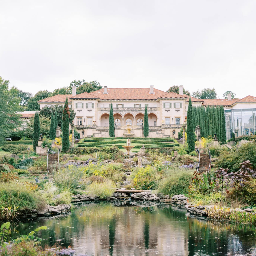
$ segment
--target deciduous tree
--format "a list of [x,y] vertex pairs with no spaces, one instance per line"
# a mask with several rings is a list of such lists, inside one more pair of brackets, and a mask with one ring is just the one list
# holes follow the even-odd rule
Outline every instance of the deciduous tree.
[[231,91],[226,91],[223,95],[224,98],[227,99],[228,99],[228,96],[230,93],[231,99],[234,99],[236,95],[236,94]]
[[199,99],[215,99],[217,98],[217,94],[214,88],[212,88],[214,89],[206,88],[201,91],[197,90],[199,91],[193,92],[192,96]]
[[[179,94],[179,86],[175,85],[173,86],[172,86],[166,91],[169,92],[173,92]],[[186,90],[183,88],[183,94],[185,94],[189,96],[190,96],[190,92]]]
[[20,100],[18,96],[16,95],[12,95],[12,94],[9,89],[9,81],[7,80],[3,80],[1,76],[0,79],[0,146],[4,141],[6,136],[11,132],[15,130],[15,128],[19,127],[20,123],[20,117],[17,113],[18,110],[20,110],[19,104]]

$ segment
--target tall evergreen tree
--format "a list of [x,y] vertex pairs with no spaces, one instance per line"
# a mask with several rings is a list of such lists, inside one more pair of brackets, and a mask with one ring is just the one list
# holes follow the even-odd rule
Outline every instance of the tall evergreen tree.
[[221,137],[220,141],[224,144],[226,143],[226,126],[225,115],[224,108],[225,107],[221,106],[220,111],[221,127]]
[[36,146],[37,148],[38,144],[40,133],[40,124],[39,115],[40,114],[36,113],[34,119],[34,124],[33,139],[33,148],[35,152],[36,150]]
[[110,107],[109,122],[109,136],[111,137],[115,137],[115,131],[114,120],[113,111],[113,107],[112,102]]
[[54,115],[55,121],[55,136],[56,134],[56,130],[58,127],[58,118],[57,111],[55,111],[55,117]]
[[65,103],[64,107],[62,123],[62,150],[64,153],[68,151],[69,149],[69,116],[70,114],[68,105],[68,101],[67,97]]
[[148,120],[147,105],[145,108],[144,118],[143,131],[144,137],[147,137],[149,134],[149,125]]
[[53,140],[54,140],[56,136],[56,130],[55,119],[55,115],[53,111],[52,113],[51,118],[50,133],[49,131],[50,139]]
[[190,97],[189,102],[187,116],[187,139],[189,152],[191,152],[195,150],[195,134],[193,129],[193,125],[192,104],[191,99]]

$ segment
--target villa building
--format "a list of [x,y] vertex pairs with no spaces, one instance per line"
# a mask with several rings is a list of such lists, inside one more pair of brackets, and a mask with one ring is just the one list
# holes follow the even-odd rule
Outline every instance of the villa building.
[[[109,137],[108,131],[110,106],[112,104],[113,108],[115,125],[115,137],[121,137],[126,136],[143,137],[143,124],[145,108],[147,105],[149,126],[149,137],[170,137],[177,138],[180,130],[186,123],[189,96],[183,94],[183,86],[179,86],[179,94],[173,92],[169,93],[156,89],[152,86],[149,88],[107,88],[106,86],[100,90],[87,93],[76,94],[76,87],[72,87],[72,95],[57,95],[39,101],[40,109],[46,106],[59,105],[63,105],[67,97],[68,99],[70,108],[74,110],[76,114],[74,124],[81,136],[81,138],[86,137]],[[225,110],[226,121],[227,139],[231,137],[232,131],[237,136],[256,133],[256,122],[255,118],[256,108],[256,97],[248,96],[242,99],[207,99],[200,99],[192,98],[192,106],[223,106]]]
[[[39,102],[41,110],[45,106],[49,106],[57,104],[64,104],[66,97],[69,97],[69,104],[76,114],[74,122],[75,126],[82,137],[109,137],[108,132],[110,105],[112,104],[113,108],[115,125],[115,136],[118,137],[128,136],[143,137],[143,124],[145,109],[147,105],[149,128],[149,137],[172,137],[177,138],[181,128],[186,122],[188,103],[189,97],[183,93],[183,85],[179,89],[179,94],[173,93],[169,93],[156,89],[152,86],[149,88],[107,88],[106,86],[102,89],[88,93],[83,93],[76,95],[76,87],[73,87],[72,95],[58,95],[41,100]],[[192,97],[193,105],[198,106],[202,105],[202,101]],[[127,135],[128,127],[130,132]]]

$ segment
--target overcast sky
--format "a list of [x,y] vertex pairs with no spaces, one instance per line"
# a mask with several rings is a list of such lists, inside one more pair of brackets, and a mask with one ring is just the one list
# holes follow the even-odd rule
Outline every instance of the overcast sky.
[[166,91],[171,85],[184,85],[185,89],[192,92],[206,88],[215,88],[220,99],[225,91],[232,90],[239,98],[249,95],[256,96],[256,0],[109,0],[30,0],[0,0],[0,76],[6,80],[10,80],[10,85],[34,94],[40,90],[47,90],[52,91],[57,88],[68,86],[72,80],[98,81],[103,86],[107,86],[111,88],[148,87],[153,84],[156,88]]

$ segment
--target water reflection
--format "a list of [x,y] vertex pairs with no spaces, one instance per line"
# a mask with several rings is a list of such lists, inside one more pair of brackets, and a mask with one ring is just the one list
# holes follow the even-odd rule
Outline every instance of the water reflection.
[[20,223],[15,229],[21,234],[26,234],[32,230],[39,226],[46,225],[49,229],[41,233],[43,244],[49,246],[60,245],[65,247],[72,246],[78,253],[90,255],[144,255],[148,256],[155,255],[244,255],[248,254],[255,255],[256,242],[255,237],[255,228],[248,226],[234,226],[226,224],[215,224],[201,220],[187,218],[184,211],[176,210],[168,206],[140,207],[136,206],[128,207],[116,207],[110,204],[88,204],[75,209],[70,215],[51,219],[42,219],[36,222],[24,223]]

